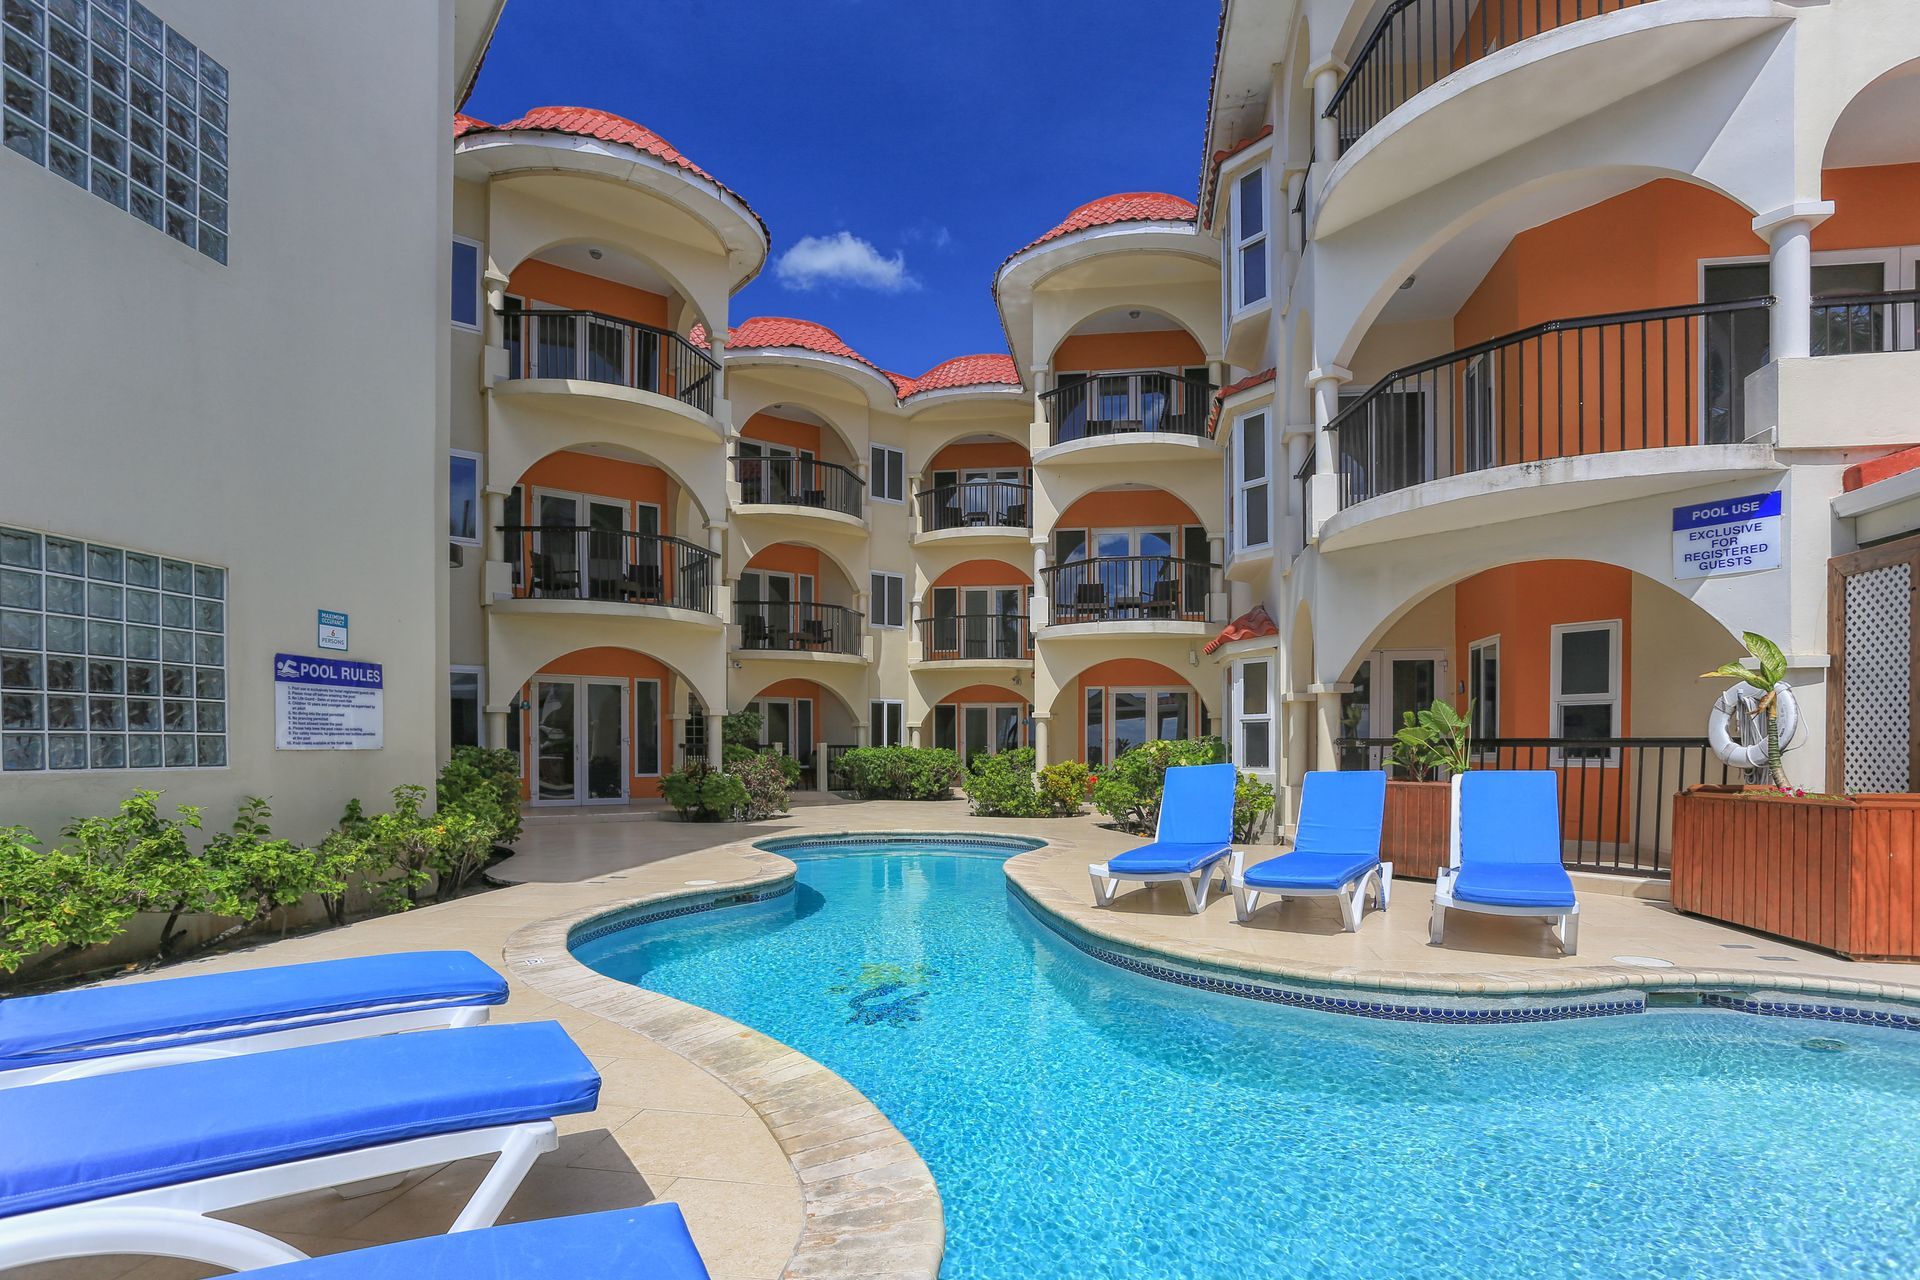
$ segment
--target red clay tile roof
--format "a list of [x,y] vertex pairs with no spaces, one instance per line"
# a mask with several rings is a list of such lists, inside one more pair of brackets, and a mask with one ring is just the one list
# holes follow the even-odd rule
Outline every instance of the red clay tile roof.
[[1208,436],[1214,435],[1224,401],[1232,396],[1261,385],[1273,382],[1276,377],[1275,369],[1269,368],[1239,380],[1217,391],[1214,395],[1207,425]]
[[957,357],[938,364],[916,379],[912,379],[903,396],[938,390],[987,385],[1004,385],[1019,386],[1021,381],[1012,356],[1005,354],[986,353]]
[[453,137],[457,139],[471,132],[493,128],[485,122],[462,113],[456,112],[453,118]]
[[1008,260],[1054,239],[1092,228],[1136,221],[1192,221],[1197,214],[1196,206],[1183,198],[1166,193],[1137,192],[1114,194],[1091,201],[1077,208],[1063,221],[1012,255]]
[[1237,142],[1231,146],[1214,152],[1205,180],[1203,227],[1211,227],[1218,194],[1218,178],[1220,169],[1227,160],[1270,136],[1274,127],[1268,123],[1251,136]]
[[[831,329],[812,321],[782,317],[752,317],[729,329],[728,344],[729,351],[795,348],[852,360],[873,369],[893,385],[898,400],[925,391],[977,385],[1020,384],[1011,356],[986,354],[957,357],[934,367],[917,379],[883,369],[849,346]],[[697,324],[689,331],[689,342],[703,350],[710,346],[705,327]]]
[[1920,447],[1910,447],[1867,462],[1857,464],[1846,469],[1843,475],[1843,491],[1852,492],[1862,487],[1920,467]]
[[1227,625],[1220,634],[1206,644],[1203,651],[1210,655],[1226,643],[1253,638],[1275,636],[1279,634],[1277,625],[1271,617],[1264,604],[1259,604]]
[[729,350],[754,349],[797,348],[853,360],[878,370],[878,366],[854,350],[830,329],[815,322],[783,317],[762,316],[750,318],[731,328],[727,339]]

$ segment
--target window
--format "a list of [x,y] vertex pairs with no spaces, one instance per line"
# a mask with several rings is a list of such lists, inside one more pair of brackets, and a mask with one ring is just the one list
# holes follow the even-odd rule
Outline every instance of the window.
[[481,328],[481,274],[482,248],[476,241],[454,236],[452,243],[451,319],[455,327],[478,332]]
[[1265,168],[1257,168],[1240,177],[1236,183],[1234,202],[1234,225],[1236,309],[1248,307],[1267,298],[1267,220],[1265,214]]
[[900,574],[874,572],[870,576],[871,597],[870,608],[870,624],[877,628],[902,628],[905,624],[904,579]]
[[468,546],[481,546],[481,527],[480,458],[476,454],[455,450],[450,453],[449,487],[449,535],[452,542]]
[[476,667],[455,667],[450,670],[449,684],[451,715],[451,746],[457,747],[485,745],[481,684],[483,669]]
[[902,450],[874,444],[870,452],[872,499],[878,501],[905,502],[904,455]]
[[226,571],[221,568],[14,528],[0,528],[0,768],[10,771],[219,767],[227,765]]
[[636,679],[634,701],[632,771],[635,776],[658,776],[661,772],[660,726],[661,686],[657,679]]
[[1264,548],[1270,545],[1271,508],[1269,475],[1270,467],[1270,444],[1269,419],[1266,412],[1249,414],[1237,421],[1234,439],[1236,455],[1235,473],[1236,477],[1235,526],[1238,550]]
[[1235,745],[1235,760],[1242,768],[1251,771],[1270,771],[1273,766],[1272,723],[1273,719],[1271,659],[1261,658],[1235,663],[1233,671],[1234,695],[1229,705],[1239,735]]
[[904,702],[896,700],[875,700],[870,703],[869,733],[871,745],[878,747],[897,746],[904,744]]
[[[1552,734],[1563,739],[1606,739],[1619,736],[1620,622],[1615,620],[1597,623],[1568,624],[1552,627]],[[1614,753],[1610,748],[1561,746],[1557,759],[1614,761]]]
[[705,761],[707,757],[707,712],[704,704],[697,695],[689,693],[687,715],[683,735],[684,761]]
[[1475,743],[1499,737],[1499,640],[1497,636],[1473,643],[1469,649],[1469,689],[1471,734]]
[[1104,723],[1105,689],[1100,687],[1089,687],[1084,692],[1084,742],[1086,762],[1091,769],[1103,766],[1105,762],[1104,749],[1105,744]]
[[228,253],[228,76],[226,70],[137,0],[89,7],[74,0],[6,0],[4,120],[0,137],[5,146],[222,264]]

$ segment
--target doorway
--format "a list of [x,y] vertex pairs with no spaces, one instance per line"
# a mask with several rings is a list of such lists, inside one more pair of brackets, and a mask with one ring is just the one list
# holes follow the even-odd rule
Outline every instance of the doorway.
[[629,792],[627,700],[627,686],[624,680],[588,677],[537,677],[532,683],[536,737],[532,803],[539,804],[609,804],[625,802]]

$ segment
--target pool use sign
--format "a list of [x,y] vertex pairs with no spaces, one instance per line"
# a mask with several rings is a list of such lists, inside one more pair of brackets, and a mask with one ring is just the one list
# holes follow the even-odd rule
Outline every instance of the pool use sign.
[[383,745],[384,678],[381,664],[334,658],[306,657],[281,653],[275,655],[276,745],[280,750],[355,750],[380,749]]
[[1673,575],[1676,581],[1734,575],[1780,568],[1782,494],[1777,491],[1721,500],[1673,509]]

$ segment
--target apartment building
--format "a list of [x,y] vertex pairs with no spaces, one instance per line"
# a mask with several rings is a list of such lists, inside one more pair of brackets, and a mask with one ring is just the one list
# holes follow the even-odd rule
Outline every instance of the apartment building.
[[439,495],[447,448],[447,241],[452,193],[446,115],[476,71],[501,0],[338,0],[317,22],[314,7],[232,0],[6,0],[0,7],[0,276],[11,302],[0,329],[0,820],[50,837],[73,816],[106,812],[136,787],[164,790],[166,803],[206,805],[208,824],[224,824],[242,796],[269,796],[285,830],[317,837],[353,795],[373,801],[397,784],[431,782],[445,735],[446,600]]

